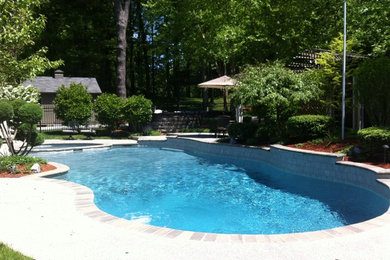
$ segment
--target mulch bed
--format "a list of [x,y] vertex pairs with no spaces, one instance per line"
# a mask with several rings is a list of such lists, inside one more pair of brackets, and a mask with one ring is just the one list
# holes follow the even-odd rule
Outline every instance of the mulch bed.
[[[0,173],[0,178],[18,178],[30,175],[34,173],[24,171],[26,170],[24,166],[18,166],[18,170],[21,172],[13,174],[5,171]],[[48,164],[40,164],[41,170],[41,172],[44,172],[56,169],[56,167],[52,165]]]
[[[356,145],[358,141],[354,140],[345,140],[343,141],[338,143],[334,143],[328,144],[330,143],[326,142],[319,144],[315,144],[306,142],[304,143],[286,145],[289,147],[307,150],[322,152],[336,153],[345,149],[352,145]],[[390,169],[390,163],[386,163],[380,162],[369,161],[367,162],[358,162],[384,168],[386,169]],[[344,156],[344,160],[347,161],[352,161],[348,156]]]

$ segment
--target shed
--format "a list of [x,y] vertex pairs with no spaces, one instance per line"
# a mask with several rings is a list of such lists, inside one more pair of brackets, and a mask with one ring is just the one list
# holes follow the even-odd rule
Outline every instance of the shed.
[[41,104],[52,104],[53,101],[56,95],[57,90],[63,85],[69,87],[72,82],[77,84],[80,83],[87,87],[88,93],[92,94],[94,99],[102,92],[96,78],[78,77],[64,77],[64,72],[60,70],[56,70],[53,77],[45,76],[39,76],[32,80],[26,80],[23,84],[23,86],[31,85],[38,88],[41,95]]

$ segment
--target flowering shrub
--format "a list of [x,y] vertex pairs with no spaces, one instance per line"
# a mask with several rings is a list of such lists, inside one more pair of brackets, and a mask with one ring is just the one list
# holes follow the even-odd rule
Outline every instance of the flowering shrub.
[[0,99],[3,99],[11,101],[16,99],[20,99],[25,101],[29,103],[38,103],[40,98],[40,96],[39,92],[37,88],[30,85],[26,87],[22,86],[23,85],[15,86],[17,87],[10,85],[6,86],[0,87]]

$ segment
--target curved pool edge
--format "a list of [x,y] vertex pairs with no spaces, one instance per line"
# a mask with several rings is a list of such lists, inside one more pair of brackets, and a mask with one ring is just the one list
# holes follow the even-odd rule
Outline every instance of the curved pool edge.
[[[56,145],[67,144],[67,145],[71,144],[75,145],[74,147],[70,147],[39,149],[32,150],[32,152],[37,154],[41,152],[65,152],[80,151],[86,149],[97,149],[110,148],[116,146],[126,146],[137,145],[137,141],[128,139],[124,140],[106,139],[83,140],[67,140],[49,139],[44,141],[44,145]],[[81,144],[83,146],[76,146]]]
[[[100,222],[130,230],[173,239],[179,239],[210,242],[254,243],[259,242],[264,243],[309,241],[341,237],[355,234],[390,225],[390,207],[386,212],[379,216],[360,223],[324,230],[308,232],[269,235],[223,234],[196,232],[179,230],[145,224],[132,220],[128,220],[111,215],[99,209],[94,202],[94,194],[92,190],[85,186],[63,180],[44,178],[47,181],[59,184],[65,186],[74,190],[76,194],[75,202],[75,206],[79,212],[90,218]],[[50,163],[59,167],[55,170],[33,175],[26,178],[37,177],[46,177],[61,174],[66,172],[70,169],[66,165],[50,162]],[[386,194],[390,194],[390,179],[378,179],[377,182],[386,187]],[[284,147],[272,146],[271,149],[263,149],[263,151],[269,152],[274,148],[284,149]],[[329,154],[324,155],[332,158],[339,158],[339,155]],[[369,171],[375,171],[377,167],[370,167]],[[352,165],[352,167],[361,167],[359,163],[358,165]],[[312,153],[305,151],[304,154],[312,154]],[[315,152],[315,156],[322,155]],[[339,159],[337,159],[335,163],[339,164]],[[349,162],[346,166],[351,166]],[[290,148],[286,150],[292,151]]]
[[[94,202],[94,192],[89,188],[79,184],[63,180],[45,178],[45,180],[72,189],[76,195],[74,203],[77,210],[84,215],[99,222],[134,231],[174,239],[194,240],[208,242],[224,242],[247,243],[252,243],[259,242],[264,243],[285,242],[311,241],[315,240],[341,237],[355,234],[371,230],[376,228],[380,228],[386,225],[390,225],[390,208],[383,214],[375,218],[363,222],[336,228],[324,230],[308,232],[282,234],[264,235],[260,234],[256,235],[240,234],[227,234],[211,233],[187,231],[161,227],[145,224],[132,220],[128,220],[111,215],[99,209]],[[48,173],[43,176],[37,176],[38,178],[61,173],[57,172]]]

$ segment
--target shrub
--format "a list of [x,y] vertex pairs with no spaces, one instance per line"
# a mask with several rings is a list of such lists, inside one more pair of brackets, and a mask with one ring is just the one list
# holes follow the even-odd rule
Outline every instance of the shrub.
[[88,119],[91,117],[93,104],[92,101],[92,96],[87,92],[87,88],[81,84],[71,83],[69,89],[63,85],[58,89],[56,96],[53,102],[55,105],[55,112],[58,118],[64,121],[64,124],[73,124],[79,131],[79,126],[87,123]]
[[12,106],[14,111],[14,116],[12,121],[12,125],[16,127],[22,122],[22,118],[20,116],[20,108],[24,105],[28,103],[24,100],[20,99],[14,99],[16,100],[12,100],[11,103]]
[[227,132],[228,130],[228,135],[232,138],[239,138],[242,133],[242,123],[238,123],[236,122],[228,125]]
[[357,133],[360,145],[364,152],[368,153],[369,156],[374,156],[376,152],[377,153],[383,153],[383,145],[390,145],[390,127],[381,127],[383,128],[375,127],[371,127],[363,129],[362,129],[357,132],[359,133]]
[[108,126],[112,130],[117,129],[123,117],[122,111],[125,103],[125,100],[119,97],[114,94],[101,94],[96,100],[94,105],[94,109],[97,114],[97,119],[100,123]]
[[262,143],[277,143],[279,140],[280,142],[280,137],[277,135],[275,135],[276,132],[275,125],[271,125],[261,124],[257,129],[255,135],[257,142]]
[[151,122],[152,118],[152,102],[148,99],[142,96],[132,96],[125,101],[124,110],[124,119],[128,122],[130,127],[137,131],[142,130],[142,127]]
[[[44,143],[44,137],[38,133],[35,124],[41,120],[43,115],[43,110],[38,104],[32,103],[28,103],[24,100],[16,99],[12,101],[0,101],[0,122],[2,130],[2,134],[12,155],[13,154],[25,155],[29,153],[34,146]],[[17,150],[14,148],[14,139],[22,141],[22,143]],[[3,124],[5,120],[10,122],[10,124]],[[11,133],[16,132],[16,137]]]
[[257,124],[253,123],[239,123],[235,122],[228,125],[228,128],[227,128],[229,136],[232,138],[236,138],[241,140],[246,141],[254,137],[255,137],[256,130],[257,128]]
[[0,122],[7,121],[11,120],[14,115],[13,107],[12,106],[8,101],[4,100],[0,100]]
[[31,103],[27,103],[23,105],[17,110],[18,116],[22,122],[27,123],[32,125],[37,123],[42,119],[43,115],[43,111],[42,107],[38,104]]
[[289,136],[300,141],[304,141],[313,139],[323,137],[328,133],[332,124],[332,118],[328,116],[318,115],[301,115],[299,116],[294,116],[289,118],[287,122],[287,132]]

